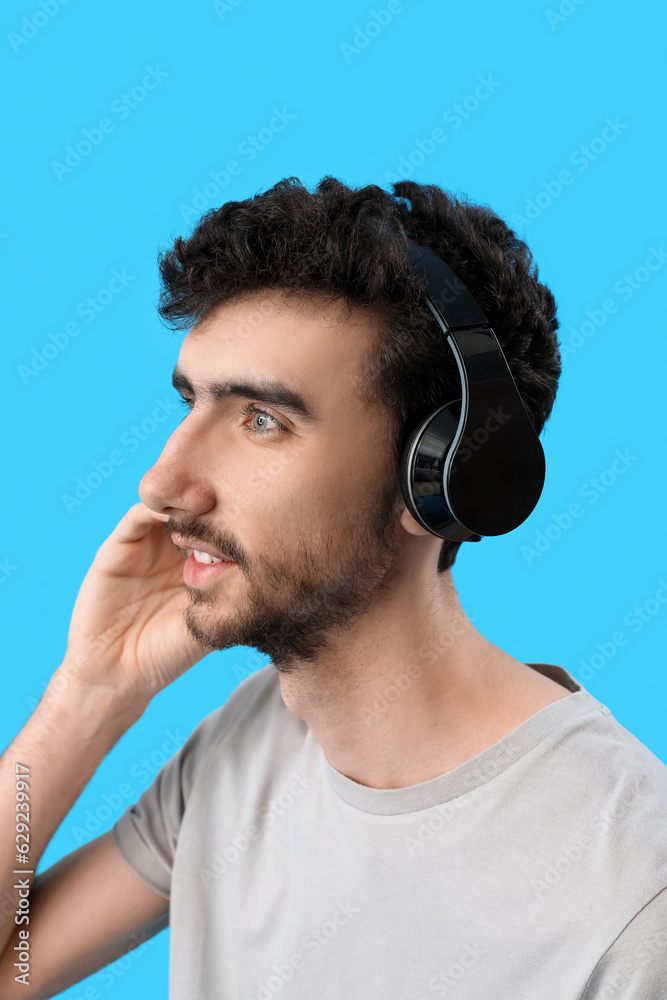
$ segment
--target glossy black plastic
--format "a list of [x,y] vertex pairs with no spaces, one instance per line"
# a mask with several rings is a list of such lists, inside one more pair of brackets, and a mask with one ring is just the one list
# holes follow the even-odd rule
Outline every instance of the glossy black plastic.
[[436,254],[428,248],[409,241],[407,248],[408,259],[412,272],[422,279],[428,296],[441,314],[448,328],[457,328],[489,325],[481,308],[471,293],[449,266]]
[[427,416],[411,434],[402,453],[401,482],[405,504],[419,523],[433,534],[454,541],[477,541],[482,536],[502,535],[514,529],[530,515],[542,493],[546,469],[543,449],[525,408],[502,350],[479,305],[447,265],[429,249],[409,244],[410,264],[426,284],[426,302],[441,328],[457,362],[461,384],[461,399],[448,402]]

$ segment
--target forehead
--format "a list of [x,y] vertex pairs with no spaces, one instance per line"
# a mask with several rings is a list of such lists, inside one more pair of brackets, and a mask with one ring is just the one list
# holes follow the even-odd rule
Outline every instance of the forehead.
[[211,379],[237,381],[260,377],[284,381],[314,403],[313,409],[322,410],[326,401],[367,402],[368,386],[363,371],[364,360],[371,350],[378,330],[378,317],[369,310],[352,307],[341,301],[331,302],[321,296],[312,295],[286,296],[279,290],[268,290],[231,302],[221,304],[192,328],[182,343],[178,365],[193,383]]

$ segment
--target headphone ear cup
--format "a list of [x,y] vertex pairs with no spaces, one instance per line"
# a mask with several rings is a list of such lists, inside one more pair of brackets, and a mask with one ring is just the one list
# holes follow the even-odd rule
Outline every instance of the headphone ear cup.
[[401,454],[399,475],[401,492],[407,509],[414,518],[419,521],[419,516],[412,499],[413,491],[410,472],[410,459],[413,449],[413,444],[420,435],[421,429],[421,425],[419,425],[409,434],[404,446]]
[[[400,487],[406,507],[413,517],[424,527],[417,507],[420,497],[432,497],[435,489],[445,503],[442,488],[442,471],[451,443],[455,436],[459,421],[462,400],[456,399],[427,414],[409,434],[402,451],[400,463]],[[424,440],[430,434],[437,443],[437,451],[441,456],[438,466],[438,474],[434,475],[431,469],[431,476],[425,477],[423,473],[419,477],[415,475],[419,455],[423,460],[425,451]]]

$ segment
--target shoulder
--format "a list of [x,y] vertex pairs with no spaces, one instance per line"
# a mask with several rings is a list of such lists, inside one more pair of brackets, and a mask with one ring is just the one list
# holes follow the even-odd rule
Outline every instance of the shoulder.
[[544,735],[507,774],[516,792],[511,818],[519,824],[528,810],[533,814],[538,845],[531,865],[530,893],[541,897],[546,890],[565,907],[572,891],[594,916],[607,948],[626,924],[667,884],[667,765],[615,718],[610,709],[582,688],[543,710],[531,722]]
[[622,997],[626,1000],[664,1000],[667,975],[667,887],[655,895],[633,916],[600,959],[592,973],[581,1000],[604,1000],[608,997]]
[[179,751],[184,768],[195,768],[200,769],[202,764],[225,743],[233,743],[240,739],[244,743],[266,727],[276,715],[290,714],[282,701],[276,670],[274,664],[270,663],[244,678],[232,692],[225,703],[201,720]]
[[559,789],[554,805],[564,807],[564,817],[571,821],[573,814],[586,819],[585,842],[587,857],[597,857],[599,879],[631,904],[628,920],[667,885],[667,766],[640,740],[616,719],[609,708],[590,696],[591,710],[564,727],[552,748],[554,786]]
[[117,845],[126,858],[138,857],[138,866],[151,870],[154,884],[160,884],[164,892],[163,869],[155,867],[153,857],[147,856],[146,845],[151,844],[148,855],[157,854],[163,867],[166,863],[170,866],[183,816],[197,786],[208,789],[207,778],[217,768],[242,768],[253,755],[253,744],[267,732],[279,730],[276,714],[284,722],[289,713],[282,702],[276,673],[272,663],[248,675],[235,689],[224,704],[203,718],[174,754],[161,768],[150,785],[144,790],[138,800],[126,809],[114,826],[114,835]]
[[620,837],[620,829],[643,845],[643,854],[651,846],[664,858],[664,832],[667,827],[667,765],[640,740],[616,719],[609,708],[584,691],[588,709],[565,725],[552,746],[555,764],[558,756],[561,778],[572,797],[592,807],[599,806],[598,826],[609,820]]
[[616,719],[608,707],[599,703],[599,710],[588,717],[584,741],[590,742],[591,748],[597,751],[594,757],[588,764],[613,787],[625,786],[634,788],[637,793],[644,791],[652,794],[655,807],[667,811],[667,765],[639,739]]
[[243,679],[224,704],[203,719],[177,753],[176,767],[180,775],[182,788],[187,795],[206,769],[207,779],[217,777],[220,768],[231,774],[245,774],[251,762],[273,761],[277,758],[284,759],[301,750],[308,731],[306,723],[287,708],[282,698],[277,670],[272,662]]
[[592,792],[594,797],[618,794],[620,789],[651,790],[655,797],[655,804],[658,809],[667,809],[667,765],[615,717],[609,707],[599,700],[568,672],[560,666],[548,663],[532,664],[541,674],[570,691],[569,696],[558,699],[530,719],[527,724],[547,737],[543,750],[549,757],[554,781],[562,786],[564,793],[574,797],[581,795],[583,803]]
[[562,668],[548,664],[540,666],[554,679],[556,670],[566,681],[561,680],[572,692],[570,696],[554,703],[545,710],[552,722],[551,733],[545,748],[552,758],[554,769],[565,781],[570,792],[585,795],[596,790],[603,795],[633,788],[638,793],[644,790],[653,792],[655,808],[667,810],[667,765],[613,715],[612,710],[576,681]]

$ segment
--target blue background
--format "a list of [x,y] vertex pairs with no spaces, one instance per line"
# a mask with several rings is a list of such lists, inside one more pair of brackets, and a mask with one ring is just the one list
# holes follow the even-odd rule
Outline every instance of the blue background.
[[[137,497],[137,483],[156,459],[183,411],[134,434],[161,399],[176,400],[169,383],[182,335],[168,334],[156,318],[156,254],[208,207],[249,196],[292,174],[311,186],[327,173],[358,186],[410,176],[490,205],[520,230],[559,303],[564,369],[556,406],[542,437],[548,464],[547,486],[533,515],[515,533],[462,548],[453,572],[463,606],[483,634],[519,659],[563,664],[658,756],[667,761],[665,656],[667,606],[654,599],[667,575],[664,487],[665,264],[651,254],[666,242],[662,48],[666,15],[658,3],[585,0],[445,3],[440,0],[405,0],[383,26],[366,28],[385,1],[341,0],[334,4],[237,0],[232,3],[95,3],[24,0],[4,5],[2,86],[17,95],[7,116],[0,246],[4,278],[5,428],[1,591],[4,616],[1,745],[6,746],[26,720],[64,653],[69,619],[78,589],[97,548]],[[120,784],[130,782],[136,800],[167,757],[161,748],[170,733],[186,735],[266,658],[239,648],[211,655],[161,693],[103,763],[55,835],[41,862],[40,871],[113,824],[130,800],[113,807]],[[169,930],[63,996],[131,997],[167,997]],[[84,501],[68,510],[63,498],[115,449],[124,460]],[[100,142],[63,170],[67,149],[84,139],[84,129]],[[279,133],[266,133],[276,108],[293,116]],[[151,67],[153,89],[123,103]],[[117,294],[105,293],[114,269],[129,276]],[[263,135],[263,147],[251,160],[248,136]],[[617,450],[628,456],[623,471],[610,472]],[[91,316],[81,304],[91,295],[102,309]],[[231,159],[241,164],[235,177],[219,175]],[[628,640],[620,647],[611,638],[621,630]],[[68,322],[80,331],[65,342]],[[114,128],[94,133],[105,117]]]

